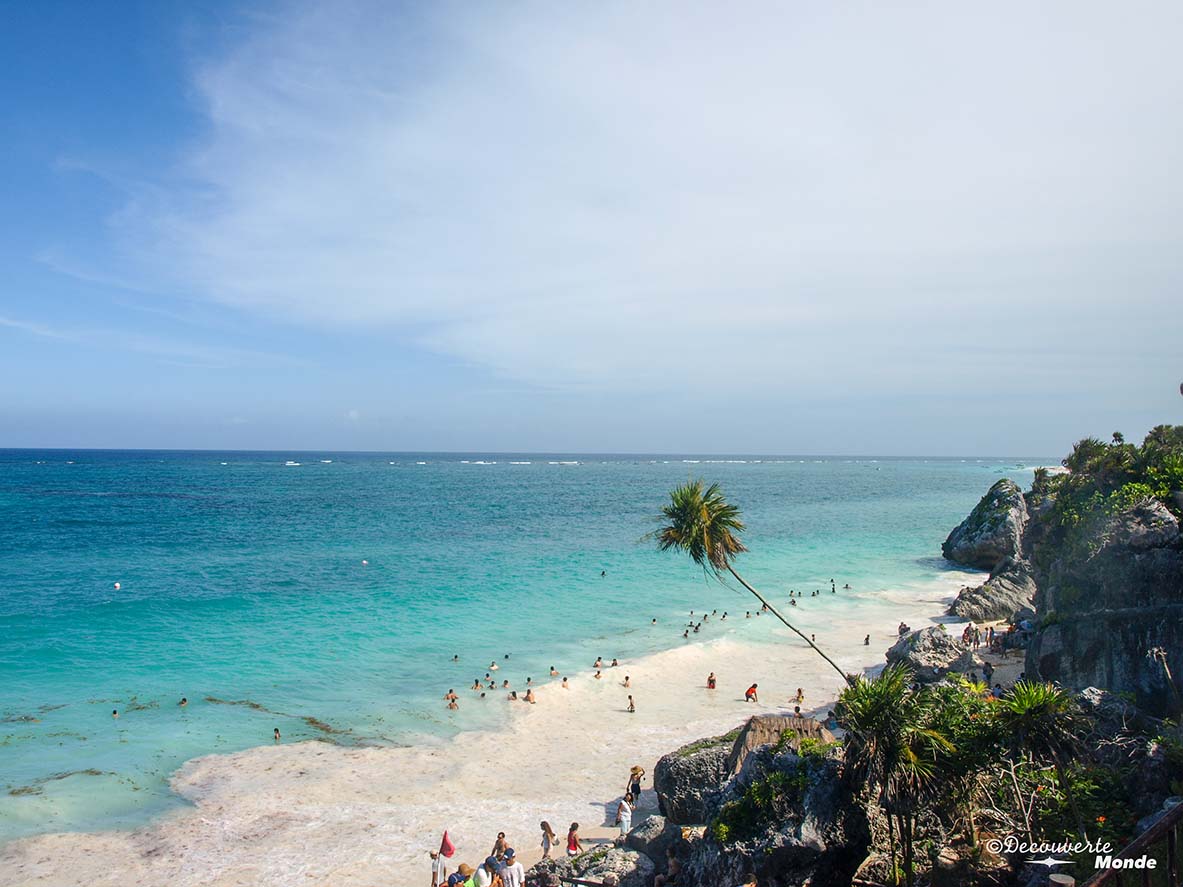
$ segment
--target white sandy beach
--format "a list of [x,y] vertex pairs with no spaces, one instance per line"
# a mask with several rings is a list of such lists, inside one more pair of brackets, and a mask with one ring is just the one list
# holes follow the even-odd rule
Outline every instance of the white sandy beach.
[[[784,711],[798,685],[806,690],[806,711],[827,709],[839,689],[840,677],[785,629],[783,645],[744,642],[742,632],[604,668],[604,680],[594,681],[590,669],[572,678],[569,691],[552,682],[539,687],[537,706],[518,704],[506,729],[464,734],[439,745],[408,748],[342,748],[318,742],[263,747],[188,761],[173,778],[173,788],[194,805],[135,831],[45,835],[13,842],[0,849],[0,885],[170,885],[429,885],[428,855],[447,828],[459,850],[448,866],[484,859],[500,829],[528,865],[539,857],[539,820],[548,819],[561,841],[571,821],[580,821],[585,841],[606,836],[630,766],[639,763],[651,775],[658,757],[687,742],[727,731],[754,713]],[[818,642],[848,672],[879,665],[901,619],[918,628],[940,620],[948,601],[960,585],[976,581],[975,574],[949,572],[927,589],[885,593],[817,626]],[[635,824],[657,808],[648,777]],[[760,705],[744,704],[743,690],[759,682]],[[717,691],[703,689],[710,670],[719,676]],[[628,692],[635,696],[637,713],[626,713]],[[632,678],[632,691],[619,686],[626,672]],[[480,704],[462,692],[460,706]],[[808,603],[799,610],[804,624]]]

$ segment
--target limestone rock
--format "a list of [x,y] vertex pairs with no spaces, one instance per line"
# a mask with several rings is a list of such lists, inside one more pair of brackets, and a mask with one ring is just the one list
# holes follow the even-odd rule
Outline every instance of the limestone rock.
[[942,545],[942,554],[949,560],[962,565],[991,570],[1006,557],[1018,558],[1022,553],[1022,536],[1028,520],[1027,505],[1021,490],[1012,480],[1003,479],[995,483],[966,519],[953,530]]
[[915,673],[916,680],[922,683],[931,683],[942,680],[950,672],[967,673],[978,665],[969,647],[940,627],[934,626],[909,633],[901,637],[886,653],[887,663],[905,662]]
[[653,786],[658,798],[660,812],[672,823],[679,825],[701,824],[706,822],[705,802],[708,795],[719,790],[729,777],[728,762],[735,736],[726,736],[690,744],[662,757],[654,769]]
[[988,580],[980,586],[963,589],[949,608],[949,614],[969,621],[982,622],[1013,618],[1018,612],[1030,608],[1036,592],[1035,578],[1030,564],[1024,560],[1006,557],[998,565]]
[[683,841],[681,827],[669,821],[661,815],[651,815],[631,830],[625,840],[628,847],[648,857],[659,869],[664,869],[668,850]]

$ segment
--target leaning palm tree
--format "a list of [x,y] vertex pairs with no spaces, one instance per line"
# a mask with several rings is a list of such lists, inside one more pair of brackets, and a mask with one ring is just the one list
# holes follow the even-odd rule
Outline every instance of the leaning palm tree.
[[849,683],[852,679],[806,635],[792,624],[735,570],[733,563],[735,556],[748,550],[738,538],[745,528],[738,508],[727,502],[717,483],[704,490],[704,483],[700,478],[675,488],[670,495],[670,503],[663,508],[662,519],[666,522],[655,534],[659,549],[663,551],[674,549],[685,553],[708,574],[721,581],[724,572],[729,573],[785,625],[814,650]]
[[[1076,821],[1082,838],[1087,838],[1086,829],[1067,775],[1066,765],[1079,746],[1079,738],[1083,725],[1079,706],[1069,692],[1051,683],[1019,681],[1001,699],[995,715],[999,724],[1011,739],[1011,754],[1034,762],[1047,761],[1053,765],[1060,788]],[[1014,769],[1012,764],[1011,775],[1014,784]]]

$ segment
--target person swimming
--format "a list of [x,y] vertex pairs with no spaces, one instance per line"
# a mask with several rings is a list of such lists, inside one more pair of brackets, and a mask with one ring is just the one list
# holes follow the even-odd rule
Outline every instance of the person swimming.
[[117,710],[113,710],[112,713],[112,718],[116,720],[119,716],[119,714]]
[[559,673],[556,668],[552,665],[550,668],[550,676],[552,677],[559,676]]
[[458,698],[457,694],[453,691],[455,690],[450,688],[443,698],[448,701],[456,701]]
[[614,657],[611,663],[611,667],[618,667],[619,664],[617,659],[615,658]]
[[474,679],[474,683],[470,689],[475,690],[480,690],[483,686],[479,679]]
[[182,697],[178,704],[181,707],[185,707],[188,705],[188,701],[186,697]]
[[491,661],[489,668],[490,671],[499,669],[499,665],[494,661]]
[[597,657],[592,667],[598,669],[602,668],[602,657]]

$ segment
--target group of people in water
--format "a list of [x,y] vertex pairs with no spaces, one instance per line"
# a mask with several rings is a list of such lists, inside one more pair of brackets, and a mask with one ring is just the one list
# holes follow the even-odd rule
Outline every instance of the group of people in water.
[[[495,659],[489,665],[483,679],[476,676],[468,689],[478,694],[477,699],[487,699],[490,692],[507,691],[507,700],[511,702],[524,702],[536,705],[537,699],[534,692],[536,684],[531,676],[527,677],[522,694],[512,688],[510,680],[503,679],[499,687],[491,672],[501,669]],[[448,710],[459,710],[459,696],[453,687],[443,697]],[[597,657],[592,667],[596,670],[592,678],[596,680],[604,680],[603,668],[605,668],[603,657]],[[627,695],[627,712],[636,712],[635,702],[632,695]],[[632,687],[631,676],[626,674],[620,683],[623,688],[628,689]],[[560,672],[551,664],[548,676],[552,679],[560,677]],[[562,676],[560,685],[562,689],[570,689],[569,677]],[[618,658],[613,658],[608,668],[617,668],[620,664]],[[460,662],[459,654],[455,654],[451,661]],[[509,661],[511,654],[506,653],[503,658]]]

